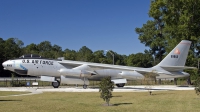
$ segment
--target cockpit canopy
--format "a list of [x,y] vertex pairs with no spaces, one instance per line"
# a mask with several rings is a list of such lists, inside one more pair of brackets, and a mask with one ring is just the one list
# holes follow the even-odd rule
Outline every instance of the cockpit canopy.
[[42,57],[36,54],[25,54],[19,57],[20,58],[42,58]]

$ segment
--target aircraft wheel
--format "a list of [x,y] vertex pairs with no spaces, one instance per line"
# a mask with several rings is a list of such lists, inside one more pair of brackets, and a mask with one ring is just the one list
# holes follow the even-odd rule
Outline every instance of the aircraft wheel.
[[118,87],[124,87],[125,83],[120,83],[115,85]]
[[85,90],[87,87],[87,85],[84,84],[83,87]]
[[52,82],[52,86],[55,88],[58,88],[60,85],[60,81],[56,80],[56,82]]

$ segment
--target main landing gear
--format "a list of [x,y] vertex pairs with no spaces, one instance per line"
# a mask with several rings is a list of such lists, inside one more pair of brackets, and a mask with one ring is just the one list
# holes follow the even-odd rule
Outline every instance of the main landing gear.
[[58,88],[60,85],[60,81],[56,80],[55,82],[52,82],[52,86],[55,88]]
[[83,88],[86,89],[87,87],[86,83],[85,85],[84,83]]
[[85,83],[85,76],[84,78],[84,83],[83,88],[86,89],[87,87],[87,85]]

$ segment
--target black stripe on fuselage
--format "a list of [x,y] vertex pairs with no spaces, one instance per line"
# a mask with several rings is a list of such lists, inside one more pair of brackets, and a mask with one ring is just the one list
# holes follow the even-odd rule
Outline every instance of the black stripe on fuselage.
[[26,70],[24,70],[14,69],[15,72],[21,75],[27,75],[28,71]]

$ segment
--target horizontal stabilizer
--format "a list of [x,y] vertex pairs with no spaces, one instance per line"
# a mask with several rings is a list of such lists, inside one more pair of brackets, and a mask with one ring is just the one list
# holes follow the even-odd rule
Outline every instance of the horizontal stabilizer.
[[182,66],[159,66],[162,68],[167,71],[181,71],[185,69],[196,69],[196,67],[192,67]]

